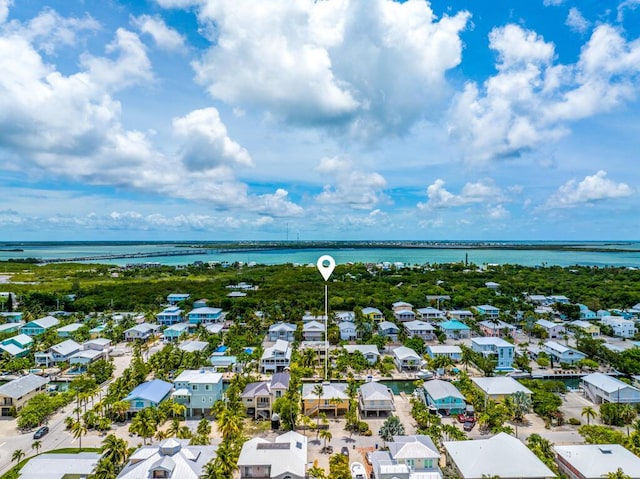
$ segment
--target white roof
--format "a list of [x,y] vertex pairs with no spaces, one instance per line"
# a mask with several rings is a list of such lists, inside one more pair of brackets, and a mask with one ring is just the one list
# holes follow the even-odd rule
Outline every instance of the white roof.
[[82,350],[77,352],[72,355],[71,355],[69,359],[71,360],[75,358],[82,358],[92,360],[98,357],[103,355],[103,352],[98,350],[86,349],[88,350]]
[[383,384],[376,382],[372,381],[361,385],[359,389],[362,395],[365,400],[384,401],[392,400],[393,396],[388,387]]
[[413,320],[415,321],[411,321],[404,323],[404,327],[409,330],[413,331],[424,330],[431,331],[435,331],[435,327],[429,323],[419,320]]
[[80,350],[81,348],[80,344],[70,339],[69,339],[62,342],[52,346],[49,349],[61,355],[62,356],[66,356],[74,353]]
[[530,390],[511,377],[503,376],[497,376],[495,377],[472,377],[471,380],[484,392],[489,395],[511,395],[518,391],[522,391],[527,394],[531,394]]
[[586,356],[584,353],[561,344],[555,341],[548,341],[544,343],[544,346],[560,354],[567,352],[573,352],[577,355]]
[[74,332],[81,328],[84,325],[80,323],[72,323],[65,326],[63,326],[57,329],[58,332]]
[[534,323],[544,328],[548,328],[548,329],[560,326],[562,327],[564,326],[560,323],[556,323],[545,319],[540,319]]
[[208,346],[208,342],[202,341],[192,340],[184,341],[178,345],[178,348],[183,351],[188,352],[202,351],[206,350]]
[[616,378],[607,375],[599,372],[596,372],[583,377],[582,381],[592,385],[599,389],[604,391],[610,394],[617,391],[625,389],[630,389],[638,391],[640,394],[640,390],[621,381]]
[[355,326],[353,322],[343,321],[338,324],[339,329],[342,331],[344,331],[355,330]]
[[483,475],[507,478],[551,478],[557,476],[518,439],[505,433],[500,433],[491,438],[468,441],[447,441],[442,444],[462,475],[464,479],[481,479]]
[[366,307],[362,309],[362,313],[365,315],[374,314],[381,314],[381,312],[378,308],[370,307]]
[[[321,383],[322,385],[323,391],[320,397],[321,401],[323,399],[329,400],[333,398],[338,398],[344,400],[348,399],[349,397],[346,392],[347,384],[345,383]],[[316,384],[310,383],[304,383],[302,390],[302,399],[318,400],[318,395],[313,392],[313,390]]]
[[317,321],[313,320],[313,321],[308,322],[303,325],[303,330],[304,332],[313,331],[324,331],[324,324],[321,323]]
[[0,386],[0,396],[5,396],[15,398],[21,397],[41,387],[49,382],[49,378],[39,376],[32,374],[28,374],[5,384]]
[[423,385],[424,390],[435,400],[443,399],[449,397],[453,397],[465,400],[464,396],[460,392],[454,385],[447,381],[436,379],[426,381]]
[[274,324],[269,327],[269,331],[294,331],[298,328],[295,324],[280,322]]
[[363,355],[370,354],[380,355],[377,345],[343,345],[344,349],[349,353],[353,353],[356,351],[360,351]]
[[582,445],[554,446],[555,453],[574,468],[584,477],[589,479],[605,477],[608,473],[613,472],[620,468],[628,475],[633,478],[640,478],[640,459],[622,446],[617,444],[595,445],[594,444]]
[[428,350],[435,354],[461,354],[462,352],[461,348],[456,345],[448,345],[444,344],[442,345],[428,345]]
[[282,477],[287,473],[299,477],[305,477],[305,472],[307,461],[307,438],[304,436],[294,431],[290,431],[277,437],[273,443],[263,438],[253,438],[243,444],[238,460],[238,465],[241,469],[244,466],[262,466],[269,465],[271,470],[271,477]]
[[196,308],[191,310],[189,314],[218,314],[222,312],[222,308],[208,307],[204,306],[206,307],[202,307]]
[[76,454],[72,453],[64,454],[42,454],[32,458],[24,465],[20,472],[20,479],[58,479],[69,475],[85,477],[93,472],[100,457],[99,453],[84,452]]
[[397,325],[389,321],[381,321],[383,322],[379,323],[378,328],[381,330],[392,329],[398,331],[399,331],[399,329]]
[[492,345],[498,347],[514,347],[514,345],[501,338],[495,337],[477,337],[472,339],[472,343],[475,343],[479,345]]
[[184,370],[179,376],[174,379],[174,383],[183,382],[193,383],[200,384],[209,384],[218,383],[222,381],[222,374],[202,369],[200,370]]
[[393,351],[394,355],[399,359],[413,358],[420,359],[420,357],[413,349],[403,346],[396,348]]
[[45,316],[45,317],[37,319],[31,322],[43,328],[47,329],[53,326],[56,326],[60,321],[56,318],[52,316]]
[[479,324],[489,329],[495,330],[508,329],[517,329],[512,325],[501,320],[495,322],[487,320],[485,321],[481,321]]

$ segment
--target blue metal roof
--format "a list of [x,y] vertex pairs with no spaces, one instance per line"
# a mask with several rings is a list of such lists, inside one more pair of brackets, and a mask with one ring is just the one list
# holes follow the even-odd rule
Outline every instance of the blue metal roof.
[[124,400],[129,401],[133,399],[143,399],[158,404],[166,397],[173,388],[173,384],[157,379],[155,379],[138,385]]

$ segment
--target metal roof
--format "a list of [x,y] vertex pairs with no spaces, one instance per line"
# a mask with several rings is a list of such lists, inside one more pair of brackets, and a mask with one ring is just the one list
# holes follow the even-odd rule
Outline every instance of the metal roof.
[[137,386],[124,400],[129,401],[133,399],[142,399],[150,401],[150,402],[159,403],[166,397],[173,387],[173,384],[157,379],[156,379],[143,383]]
[[0,386],[0,396],[4,396],[14,398],[19,398],[35,390],[48,383],[50,379],[32,374],[27,375]]

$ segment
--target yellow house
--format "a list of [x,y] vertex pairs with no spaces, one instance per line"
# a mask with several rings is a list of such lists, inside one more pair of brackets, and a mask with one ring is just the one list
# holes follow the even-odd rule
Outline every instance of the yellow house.
[[[336,383],[324,382],[313,384],[303,384],[302,392],[303,414],[307,416],[311,416],[317,414],[321,411],[330,411],[336,416],[343,414],[349,409],[349,398],[346,392],[347,383]],[[320,386],[321,390],[319,395],[316,388]]]
[[12,415],[13,411],[19,411],[27,401],[37,394],[46,390],[49,379],[31,374],[21,377],[10,382],[0,386],[0,413],[3,417]]
[[588,335],[593,338],[600,337],[600,329],[598,325],[585,321],[577,320],[570,323],[573,326],[580,329],[583,333]]

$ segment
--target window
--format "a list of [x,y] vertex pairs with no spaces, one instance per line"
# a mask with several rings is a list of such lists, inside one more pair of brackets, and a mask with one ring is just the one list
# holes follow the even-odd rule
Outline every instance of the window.
[[191,387],[193,391],[197,391],[198,390],[198,386],[197,384],[193,384]]
[[208,391],[211,389],[211,385],[207,384],[205,386],[205,390]]

